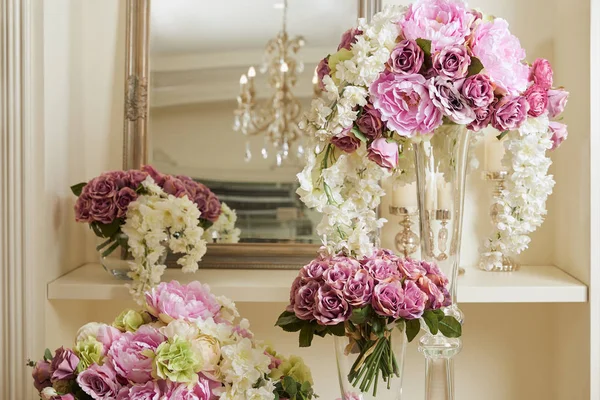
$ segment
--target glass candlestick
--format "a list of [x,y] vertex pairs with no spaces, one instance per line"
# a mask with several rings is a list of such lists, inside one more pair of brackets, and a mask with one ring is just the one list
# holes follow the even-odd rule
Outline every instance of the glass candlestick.
[[419,236],[412,230],[413,220],[418,214],[418,210],[415,208],[400,207],[390,206],[389,209],[390,214],[402,217],[400,223],[401,228],[402,228],[395,238],[395,247],[405,258],[409,257],[419,249]]

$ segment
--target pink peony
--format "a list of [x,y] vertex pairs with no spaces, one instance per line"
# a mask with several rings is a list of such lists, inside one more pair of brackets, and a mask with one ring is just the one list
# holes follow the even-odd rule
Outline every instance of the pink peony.
[[109,350],[113,342],[119,338],[123,334],[119,330],[109,325],[104,324],[100,326],[96,334],[96,339],[103,344],[105,354]]
[[562,142],[567,138],[568,134],[566,125],[552,120],[549,124],[550,131],[553,133],[551,139],[553,144],[551,150],[554,150],[559,147]]
[[343,33],[340,43],[337,50],[340,51],[338,50],[344,49],[351,50],[352,45],[357,41],[356,37],[360,35],[362,35],[362,31],[356,28],[352,28]]
[[446,77],[438,76],[429,80],[429,91],[433,104],[446,116],[455,123],[463,125],[471,123],[475,118],[475,114],[465,98],[459,92],[456,82],[453,82]]
[[464,80],[460,89],[462,94],[472,107],[477,108],[487,107],[494,99],[494,88],[489,76],[482,74],[477,74],[469,77]]
[[391,282],[380,282],[375,286],[372,299],[372,306],[375,312],[380,315],[396,319],[400,317],[400,310],[404,303],[404,290],[400,281],[396,280]]
[[569,94],[570,93],[562,89],[552,89],[548,91],[548,107],[549,117],[554,118],[561,114],[564,110],[566,106]]
[[201,375],[198,382],[191,386],[187,384],[175,384],[171,382],[164,382],[160,385],[163,386],[163,397],[159,398],[162,400],[216,400],[219,396],[213,395],[213,390],[221,386],[220,383],[210,380]]
[[530,80],[540,87],[546,89],[550,89],[553,84],[553,71],[550,62],[545,59],[539,58],[534,61],[531,67],[530,74]]
[[204,285],[196,281],[183,285],[176,281],[171,281],[170,283],[162,282],[157,286],[146,293],[146,305],[149,312],[156,317],[167,323],[175,319],[181,319],[192,322],[217,316],[221,306],[210,292],[208,285]]
[[113,343],[108,353],[115,371],[122,378],[135,383],[146,383],[152,379],[152,359],[145,354],[146,350],[154,351],[166,338],[154,328],[148,325],[143,325],[135,333],[127,332],[120,336],[120,338]]
[[122,386],[117,379],[116,373],[110,366],[110,364],[105,364],[102,366],[98,366],[97,364],[93,364],[90,368],[81,372],[77,377],[77,383],[81,389],[95,400],[114,400],[119,393]]
[[149,381],[142,385],[134,385],[130,387],[125,387],[121,389],[116,399],[117,400],[159,400],[163,399],[162,395],[163,395],[158,383],[155,381]]
[[347,153],[353,153],[360,147],[361,141],[353,135],[349,128],[341,133],[335,136],[331,139],[331,143],[341,150]]
[[381,137],[383,132],[383,123],[381,120],[381,115],[379,111],[374,108],[372,104],[368,103],[363,107],[362,112],[356,121],[356,125],[361,133],[369,140],[374,140]]
[[455,80],[464,78],[467,76],[468,70],[471,60],[466,47],[462,45],[453,45],[442,49],[438,52],[434,53],[432,59],[434,71],[439,75]]
[[399,153],[398,146],[397,142],[389,142],[384,138],[380,138],[373,141],[370,145],[368,151],[368,158],[380,166],[384,168],[391,169],[395,168],[398,162]]
[[417,319],[421,317],[425,309],[426,304],[429,299],[426,293],[421,290],[413,281],[406,281],[404,289],[404,302],[400,306],[398,310],[398,316],[408,319]]
[[524,96],[515,97],[505,96],[496,104],[495,103],[491,122],[492,126],[499,131],[513,130],[518,129],[521,124],[526,120],[529,109],[529,105]]
[[314,315],[319,324],[324,325],[336,325],[347,320],[350,316],[352,309],[340,293],[330,286],[325,284],[317,291]]
[[399,23],[406,39],[410,39],[415,40],[420,38],[430,40],[432,53],[448,46],[464,44],[465,40],[470,34],[471,27],[475,19],[474,15],[468,12],[463,2],[452,0],[418,0],[411,4]]
[[370,93],[373,101],[373,105],[381,114],[381,119],[386,122],[387,127],[402,136],[411,137],[421,133],[430,133],[442,123],[442,113],[433,103],[429,95],[427,80],[420,74],[406,75],[397,75],[389,73],[382,73],[379,77],[370,87]]
[[528,115],[533,117],[537,117],[545,113],[547,108],[548,102],[548,97],[547,90],[540,86],[536,84],[534,84],[527,89],[523,95],[526,99],[529,105]]
[[521,47],[519,40],[513,35],[509,31],[508,23],[501,18],[497,18],[492,21],[485,21],[477,25],[474,34],[472,48],[473,55],[479,59],[485,68],[485,72],[497,86],[501,91],[514,96],[524,92],[527,86],[529,74],[529,67],[521,61],[525,58],[525,52]]
[[388,70],[397,74],[404,74],[406,75],[418,73],[422,66],[424,61],[424,53],[414,40],[401,40],[392,51],[387,66]]

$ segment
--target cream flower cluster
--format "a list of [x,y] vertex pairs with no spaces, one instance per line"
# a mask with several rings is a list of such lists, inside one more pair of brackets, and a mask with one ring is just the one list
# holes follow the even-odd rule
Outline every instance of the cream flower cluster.
[[226,203],[222,202],[221,205],[221,214],[215,223],[204,232],[203,239],[210,243],[216,236],[218,243],[238,243],[240,239],[241,230],[235,227],[237,220],[237,216],[234,210],[231,209]]
[[502,163],[509,168],[509,174],[505,182],[505,187],[500,196],[494,199],[499,206],[498,222],[491,236],[485,240],[482,255],[483,264],[493,268],[501,268],[503,255],[517,255],[527,248],[531,240],[529,236],[541,225],[547,212],[546,207],[547,198],[551,194],[555,182],[552,175],[547,174],[552,161],[546,156],[546,152],[552,148],[551,133],[548,126],[549,122],[546,114],[536,118],[530,118],[522,125],[518,131],[511,131],[505,143],[506,152]]
[[129,205],[125,223],[122,227],[122,231],[128,236],[128,244],[134,259],[130,264],[130,271],[128,275],[133,279],[133,283],[129,286],[130,292],[136,301],[141,304],[143,300],[144,293],[160,282],[161,277],[166,267],[161,261],[165,257],[166,246],[174,252],[182,255],[177,262],[185,273],[195,272],[198,268],[198,263],[206,252],[206,242],[202,237],[205,231],[197,225],[200,212],[195,204],[186,197],[177,197],[167,194],[148,176],[142,184],[145,190],[145,194],[141,195]]

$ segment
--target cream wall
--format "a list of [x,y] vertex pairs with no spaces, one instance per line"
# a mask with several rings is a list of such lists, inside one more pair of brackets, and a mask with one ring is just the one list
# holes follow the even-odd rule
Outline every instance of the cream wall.
[[[43,250],[47,262],[40,269],[40,280],[46,283],[86,261],[94,261],[92,234],[83,226],[76,225],[72,218],[73,199],[68,190],[70,184],[92,177],[102,170],[120,168],[121,145],[124,2],[117,0],[44,0],[44,29],[45,177],[43,202],[46,243]],[[465,328],[464,351],[457,359],[457,398],[464,400],[589,399],[588,372],[580,360],[588,358],[588,305],[516,304],[491,305],[469,304],[463,306],[467,319]],[[566,118],[571,127],[571,137],[556,155],[557,172],[558,190],[549,203],[551,217],[536,236],[531,249],[521,258],[526,263],[541,264],[555,262],[583,280],[589,279],[589,245],[584,231],[588,229],[587,170],[590,161],[584,149],[588,143],[588,131],[587,118],[587,79],[589,72],[586,66],[587,3],[583,1],[556,3],[550,7],[544,0],[495,2],[487,0],[470,3],[508,19],[532,58],[541,54],[552,59],[557,69],[557,81],[567,85],[574,95]],[[239,304],[243,315],[250,319],[257,335],[279,345],[279,351],[304,355],[313,369],[319,392],[324,400],[337,398],[337,383],[332,348],[326,340],[318,341],[312,349],[297,349],[295,335],[282,333],[272,328],[275,319],[284,304]],[[45,303],[46,346],[53,348],[70,343],[78,327],[91,319],[109,322],[125,305],[121,302],[80,302],[54,301]],[[405,383],[407,399],[423,398],[423,360],[410,345]],[[473,243],[465,262],[476,254],[473,233],[465,233],[465,240]],[[560,15],[563,22],[560,31],[554,32],[555,26],[548,22]],[[465,221],[465,226],[472,226],[473,216]],[[557,222],[568,229],[556,230]],[[571,43],[583,43],[581,48]]]

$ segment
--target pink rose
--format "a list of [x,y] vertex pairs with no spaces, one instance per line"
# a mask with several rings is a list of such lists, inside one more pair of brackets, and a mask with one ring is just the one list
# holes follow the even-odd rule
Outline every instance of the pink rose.
[[433,53],[445,47],[464,43],[467,36],[469,36],[471,27],[476,17],[467,11],[463,2],[451,0],[418,0],[409,6],[399,23],[406,39],[424,39],[431,40],[431,49]]
[[487,107],[494,99],[494,88],[489,76],[482,74],[476,74],[465,79],[461,87],[461,93],[471,106],[477,108]]
[[383,123],[381,120],[381,115],[379,111],[374,108],[372,104],[369,103],[363,107],[362,112],[356,121],[356,125],[361,133],[369,140],[374,140],[381,137],[383,132]]
[[83,190],[94,200],[103,200],[113,198],[117,194],[118,189],[116,181],[115,176],[109,173],[105,173],[95,178],[90,181]]
[[32,373],[35,388],[39,391],[45,388],[52,386],[51,380],[52,372],[50,363],[43,360],[41,360],[36,363]]
[[368,260],[364,264],[364,269],[368,271],[373,278],[378,282],[388,282],[394,280],[396,280],[400,278],[397,261],[393,260],[389,260],[382,258],[377,258]]
[[179,179],[175,177],[170,175],[166,175],[161,186],[166,193],[174,196],[180,198],[178,197],[188,196],[191,201],[191,197],[188,192],[185,184]]
[[295,300],[296,295],[303,283],[303,280],[301,276],[297,276],[294,280],[292,284],[290,289],[289,300],[289,304],[286,308],[286,311],[290,312],[294,312]]
[[424,77],[418,74],[408,75],[400,75],[388,73],[382,73],[379,77],[370,87],[370,93],[373,101],[373,105],[381,114],[381,119],[386,122],[388,128],[402,136],[409,137],[424,133],[430,133],[442,123],[442,113],[432,102],[429,93],[428,84]]
[[398,162],[399,152],[397,143],[394,142],[390,143],[384,138],[380,138],[373,141],[370,145],[368,151],[368,158],[380,166],[384,168],[391,169],[395,168]]
[[156,381],[149,381],[142,385],[134,385],[130,387],[125,387],[121,389],[116,399],[117,400],[161,400],[163,397],[159,385]]
[[344,298],[333,288],[326,284],[317,289],[316,302],[314,316],[317,321],[322,325],[336,325],[347,320],[350,316],[352,309]]
[[455,123],[463,125],[471,123],[475,118],[475,114],[465,98],[463,98],[458,89],[457,84],[446,78],[441,76],[437,76],[429,80],[429,91],[432,103],[446,116]]
[[145,354],[146,350],[154,351],[166,338],[154,328],[148,325],[143,325],[135,333],[127,332],[120,336],[111,346],[108,353],[115,371],[118,376],[134,383],[146,383],[152,379],[152,359]]
[[553,84],[553,71],[550,63],[547,59],[539,58],[534,61],[531,67],[530,74],[530,80],[540,87],[546,89],[550,89]]
[[435,310],[441,308],[444,303],[445,297],[441,290],[435,283],[425,276],[421,276],[416,283],[420,290],[426,294],[428,298],[426,305],[426,308]]
[[341,291],[348,279],[352,276],[354,271],[351,265],[349,265],[343,262],[337,262],[330,268],[325,271],[323,275],[324,279],[324,282],[336,290]]
[[535,84],[527,89],[523,96],[525,97],[529,105],[529,110],[527,114],[533,117],[537,117],[541,115],[546,111],[548,103],[548,91],[544,88]]
[[434,71],[439,75],[455,80],[464,78],[467,76],[468,70],[471,60],[466,47],[462,45],[454,45],[443,48],[441,51],[434,53],[432,59]]
[[50,365],[50,370],[52,371],[51,382],[74,379],[76,370],[80,360],[70,349],[65,349],[64,347],[60,347],[55,353]]
[[479,23],[475,29],[473,40],[472,49],[473,55],[481,61],[485,69],[486,73],[497,86],[502,91],[514,96],[524,92],[527,86],[529,73],[529,67],[522,62],[525,57],[525,52],[521,47],[519,40],[513,35],[509,31],[508,23],[499,17],[491,21],[486,21]]
[[471,123],[467,125],[467,129],[472,131],[477,132],[487,127],[491,120],[492,116],[492,112],[489,107],[483,107],[474,109],[475,115],[475,120],[471,122]]
[[118,209],[113,198],[107,198],[103,199],[93,199],[90,211],[90,215],[93,220],[105,224],[110,224],[117,217]]
[[418,73],[422,66],[424,61],[424,53],[414,40],[401,40],[392,51],[387,66],[388,70],[397,74],[405,74],[405,75]]
[[340,44],[339,45],[337,50],[340,51],[338,50],[344,49],[351,50],[352,45],[357,41],[356,37],[360,35],[362,35],[362,31],[356,28],[352,28],[343,33]]
[[192,322],[218,316],[221,307],[215,298],[210,292],[208,285],[204,285],[196,281],[183,285],[176,281],[162,282],[157,286],[146,292],[146,305],[149,312],[156,317],[167,323],[175,319],[181,319]]
[[299,275],[305,280],[315,280],[322,281],[322,276],[325,270],[329,268],[331,261],[331,257],[321,257],[311,261],[311,262],[303,267],[300,271]]
[[318,79],[319,87],[323,90],[325,90],[325,84],[323,83],[323,79],[325,76],[329,76],[331,74],[331,70],[329,66],[328,59],[328,57],[326,57],[320,61],[317,67],[316,71]]
[[143,181],[147,178],[148,174],[145,172],[138,170],[130,170],[128,171],[127,172],[127,177],[128,185],[131,189],[136,190]]
[[192,200],[196,197],[198,190],[199,190],[198,183],[191,178],[183,175],[179,175],[175,177],[180,180],[183,184],[188,194],[189,199]]
[[568,134],[566,125],[552,120],[549,124],[549,127],[552,133],[551,139],[553,144],[551,150],[554,150],[559,147],[562,142],[567,138]]
[[404,288],[404,300],[398,310],[398,316],[408,319],[419,319],[423,314],[428,298],[427,294],[422,291],[413,281],[406,281]]
[[526,120],[529,109],[529,105],[525,97],[520,96],[516,97],[505,96],[496,104],[495,104],[491,121],[492,126],[499,131],[513,130],[517,129]]
[[299,319],[306,320],[314,320],[314,315],[316,303],[316,295],[320,287],[319,281],[310,280],[298,289],[294,303],[294,312]]
[[77,199],[74,207],[75,213],[75,218],[77,222],[81,222],[88,223],[94,221],[90,213],[93,201],[88,193],[82,193]]
[[131,202],[135,201],[138,197],[136,192],[132,189],[128,187],[122,187],[119,191],[116,196],[115,202],[118,210],[117,215],[118,218],[124,218],[127,212],[127,210]]
[[550,89],[548,92],[548,110],[550,118],[554,118],[563,112],[567,103],[569,92],[562,89]]
[[409,258],[397,261],[398,266],[401,276],[405,277],[411,280],[417,280],[426,273],[425,268],[421,267],[420,263]]
[[160,173],[153,167],[149,165],[144,165],[141,170],[146,173],[153,179],[156,184],[162,187],[163,183],[164,183],[165,175],[164,175]]
[[396,319],[400,317],[400,312],[405,300],[404,290],[400,281],[396,280],[390,282],[381,282],[376,285],[373,292],[372,302],[372,306],[375,312],[380,315]]
[[360,145],[361,141],[353,135],[349,128],[341,133],[335,136],[331,139],[331,143],[341,150],[347,153],[352,153],[358,149]]
[[363,269],[359,269],[352,277],[346,281],[343,291],[344,298],[346,299],[351,306],[360,307],[370,303],[374,286],[374,281],[367,270]]
[[95,400],[115,400],[122,386],[117,379],[116,373],[110,366],[110,364],[105,364],[102,366],[98,366],[97,364],[93,364],[90,368],[81,372],[77,377],[77,383],[81,389]]

